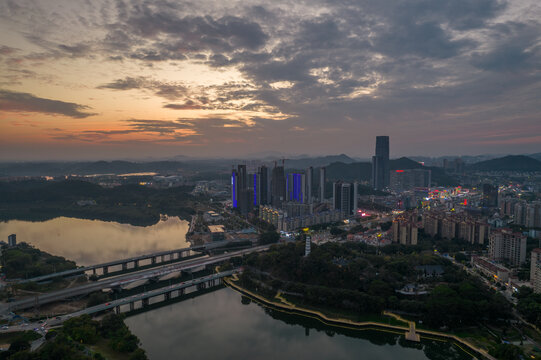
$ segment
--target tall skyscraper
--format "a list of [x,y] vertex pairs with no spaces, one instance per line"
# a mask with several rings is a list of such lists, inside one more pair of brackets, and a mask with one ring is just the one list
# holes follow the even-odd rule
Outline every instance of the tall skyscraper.
[[286,185],[287,189],[287,200],[295,202],[304,203],[306,202],[305,194],[304,193],[306,186],[306,178],[305,174],[289,173],[287,179]]
[[487,207],[497,207],[498,205],[498,186],[496,186],[489,184],[483,184],[482,189],[483,189],[482,206]]
[[353,210],[354,194],[352,184],[339,181],[333,184],[333,204],[335,210],[339,210],[346,216],[350,216]]
[[359,186],[358,182],[354,182],[353,185],[353,211],[355,215],[358,209],[358,186]]
[[321,167],[320,169],[319,186],[319,198],[320,202],[323,202],[325,199],[325,193],[326,173],[326,169],[325,167]]
[[372,157],[372,182],[373,188],[377,190],[381,190],[389,186],[389,173],[390,169],[389,164],[389,136],[376,136],[376,147],[375,156]]
[[305,191],[305,202],[309,204],[313,202],[313,191],[312,193],[313,185],[313,167],[309,167],[306,171],[306,187],[304,193]]
[[237,172],[234,168],[232,171],[231,179],[231,183],[232,207],[237,209],[238,205],[238,174]]
[[277,208],[281,208],[283,203],[286,199],[286,184],[284,170],[284,166],[277,166],[276,164],[272,171],[271,191],[272,195],[272,205]]
[[268,196],[269,198],[268,191],[268,167],[264,166],[259,167],[256,173],[253,174],[252,178],[253,178],[251,186],[253,186],[253,192],[254,190],[253,198],[253,202],[254,206],[264,205],[268,204]]
[[232,190],[232,200],[233,208],[237,208],[243,214],[247,214],[252,208],[251,203],[252,205],[253,192],[251,188],[249,192],[247,181],[246,165],[238,165],[236,170],[232,170],[231,182]]

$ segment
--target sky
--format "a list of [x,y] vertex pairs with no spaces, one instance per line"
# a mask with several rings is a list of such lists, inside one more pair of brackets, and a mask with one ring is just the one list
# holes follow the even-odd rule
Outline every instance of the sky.
[[365,158],[374,154],[376,135],[390,135],[391,156],[414,155],[436,156],[445,155],[510,154],[541,152],[541,3],[537,0],[424,0],[198,1],[0,0],[0,161],[42,160],[155,159],[177,156],[236,157],[269,152],[288,154],[341,154]]

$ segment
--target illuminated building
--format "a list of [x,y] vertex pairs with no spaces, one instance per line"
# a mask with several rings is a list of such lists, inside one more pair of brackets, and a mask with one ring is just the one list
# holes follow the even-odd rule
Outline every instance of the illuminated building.
[[301,203],[305,203],[306,201],[305,193],[304,192],[306,188],[306,178],[305,174],[289,173],[287,177],[287,181],[286,185],[287,191],[287,200]]
[[381,190],[389,186],[389,169],[389,136],[376,136],[376,147],[375,156],[372,157],[372,182],[373,188],[377,190]]
[[231,181],[232,207],[239,210],[241,214],[246,214],[252,209],[253,189],[248,189],[247,180],[246,165],[238,165],[236,170],[232,170]]

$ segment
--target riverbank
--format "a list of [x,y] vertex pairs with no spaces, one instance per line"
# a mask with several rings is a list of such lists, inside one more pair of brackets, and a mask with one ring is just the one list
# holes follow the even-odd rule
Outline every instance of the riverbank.
[[263,306],[289,314],[301,316],[315,319],[326,325],[356,331],[368,330],[385,331],[405,335],[413,328],[417,334],[424,338],[432,340],[449,341],[454,344],[474,358],[481,358],[492,360],[497,360],[485,350],[479,348],[467,341],[455,335],[423,329],[416,329],[414,322],[409,321],[389,312],[385,312],[384,315],[390,316],[396,320],[406,323],[407,326],[388,324],[371,321],[363,321],[359,322],[343,318],[336,318],[330,317],[319,311],[300,307],[288,301],[282,297],[280,293],[275,297],[279,301],[277,302],[266,298],[241,287],[232,278],[225,278],[224,283],[231,288],[248,297],[252,300]]

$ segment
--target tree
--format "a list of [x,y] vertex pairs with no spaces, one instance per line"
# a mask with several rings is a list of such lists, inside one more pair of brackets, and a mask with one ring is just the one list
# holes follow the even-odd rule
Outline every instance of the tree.
[[18,352],[30,349],[31,345],[30,345],[29,341],[22,337],[17,337],[11,344],[9,348],[10,353],[11,352]]
[[260,244],[264,245],[267,244],[277,243],[280,237],[280,236],[277,232],[273,231],[269,231],[261,234],[259,240]]
[[148,358],[144,350],[140,348],[138,348],[130,355],[129,360],[148,360]]

